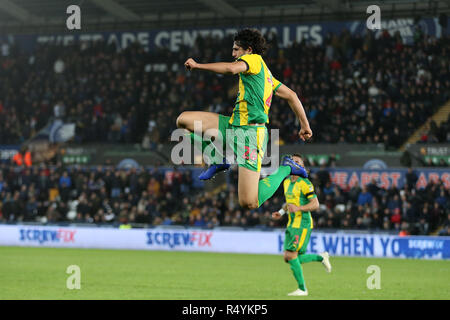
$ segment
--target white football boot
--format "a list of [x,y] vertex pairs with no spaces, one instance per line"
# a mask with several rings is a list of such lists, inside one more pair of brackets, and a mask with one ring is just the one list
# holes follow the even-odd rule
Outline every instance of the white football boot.
[[327,272],[330,273],[332,268],[330,263],[329,260],[329,256],[328,252],[324,252],[319,255],[323,257],[323,258],[322,262],[321,262],[324,266]]
[[308,291],[306,290],[304,291],[300,289],[298,289],[288,294],[288,296],[306,296],[308,295]]

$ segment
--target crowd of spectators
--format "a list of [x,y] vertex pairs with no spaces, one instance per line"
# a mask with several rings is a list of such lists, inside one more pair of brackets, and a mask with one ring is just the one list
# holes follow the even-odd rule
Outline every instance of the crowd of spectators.
[[[448,39],[421,38],[413,45],[404,45],[399,34],[391,36],[385,31],[379,39],[374,39],[370,33],[364,38],[352,37],[347,31],[338,36],[331,35],[325,39],[323,46],[313,47],[306,44],[296,44],[289,50],[293,61],[281,66],[274,74],[283,73],[282,81],[289,86],[294,87],[301,99],[308,108],[308,114],[316,140],[322,142],[379,143],[384,144],[386,148],[397,148],[441,105],[449,98],[450,82],[449,65],[444,56],[448,50]],[[280,108],[273,108],[274,118],[278,120],[277,113]],[[295,142],[295,134],[287,142]],[[293,122],[287,122],[292,125],[284,128],[295,127]],[[277,68],[281,64],[272,64]]]
[[[198,37],[194,47],[180,46],[180,51],[172,52],[166,48],[159,48],[147,52],[137,43],[119,51],[113,41],[110,45],[103,42],[74,44],[70,46],[42,44],[32,53],[27,53],[17,47],[11,47],[9,54],[0,58],[0,140],[2,144],[20,144],[44,126],[51,117],[67,119],[76,123],[76,142],[143,143],[145,147],[154,148],[156,144],[168,142],[179,113],[186,110],[206,110],[230,115],[237,91],[235,77],[202,72],[187,72],[183,67],[184,61],[190,56],[201,62],[231,61],[232,38],[217,39]],[[339,34],[328,34],[320,46],[305,42],[293,43],[289,48],[279,48],[276,36],[272,34],[268,36],[269,47],[265,59],[274,76],[297,92],[307,111],[316,142],[380,143],[389,148],[396,148],[450,97],[449,36],[438,39],[422,34],[416,37],[414,44],[404,44],[399,32],[392,36],[385,30],[378,39],[370,32],[365,36],[352,36],[347,30]],[[274,98],[270,115],[270,128],[279,128],[282,143],[299,143],[296,118],[285,101]]]
[[[147,148],[155,148],[157,144],[169,142],[178,113],[188,110],[204,110],[231,115],[237,91],[235,77],[201,72],[187,72],[182,65],[189,56],[200,62],[231,61],[232,38],[217,39],[198,37],[193,48],[182,46],[176,53],[162,47],[148,52],[137,43],[118,51],[114,43],[84,43],[68,46],[42,44],[32,54],[12,45],[9,53],[0,57],[0,144],[20,144],[46,125],[51,117],[76,122],[76,143],[140,143]],[[279,48],[275,34],[268,35],[269,49],[264,59],[275,77],[296,91],[305,107],[314,133],[314,142],[339,143],[379,143],[388,148],[397,148],[450,97],[449,37],[435,38],[420,33],[412,44],[405,44],[399,34],[391,35],[385,30],[378,39],[370,32],[364,37],[354,36],[346,30],[340,34],[329,34],[320,46],[301,41],[287,48]],[[225,190],[211,191],[195,188],[190,170],[117,170],[112,167],[99,167],[93,170],[78,166],[66,168],[60,164],[54,167],[43,165],[23,169],[1,163],[0,168],[0,222],[36,221],[47,223],[103,223],[110,224],[187,225],[199,227],[231,226],[242,227],[283,227],[287,221],[273,221],[270,214],[281,207],[283,200],[281,189],[257,210],[242,210],[238,203],[236,185],[236,170],[230,170],[230,183]],[[431,182],[423,189],[416,189],[413,183],[407,183],[404,189],[381,189],[373,182],[366,186],[339,187],[331,181],[323,168],[311,176],[322,207],[313,215],[316,228],[363,229],[394,231],[404,234],[429,234],[443,226],[443,234],[449,230],[450,190],[441,182]],[[270,128],[280,129],[281,143],[299,143],[296,119],[284,100],[274,99],[270,113]],[[429,131],[421,140],[425,142],[449,142],[450,119],[438,126],[431,121]],[[337,161],[331,156],[329,162]]]
[[420,139],[419,143],[450,143],[450,115],[449,113],[447,120],[442,122],[440,125],[437,125],[435,121],[431,120],[428,125],[428,130],[424,131]]
[[[237,174],[236,168],[229,171],[229,183],[225,189],[211,190],[194,187],[191,170],[161,168],[120,170],[101,166],[94,168],[75,166],[68,168],[60,165],[49,167],[44,165],[24,168],[0,164],[0,222],[78,223],[119,225],[123,224],[148,225],[176,225],[211,228],[221,226],[250,228],[255,227],[272,228],[286,226],[286,216],[280,221],[272,220],[271,213],[280,209],[284,201],[282,188],[268,201],[256,210],[243,210],[238,203],[236,186]],[[448,226],[450,215],[450,189],[441,182],[431,182],[423,189],[415,189],[417,177],[412,169],[406,176],[405,187],[400,190],[393,186],[386,190],[379,187],[375,181],[361,188],[358,184],[342,188],[331,182],[329,171],[324,167],[311,175],[320,204],[320,209],[312,214],[316,228],[378,230],[408,234],[429,234],[444,226],[443,233]]]

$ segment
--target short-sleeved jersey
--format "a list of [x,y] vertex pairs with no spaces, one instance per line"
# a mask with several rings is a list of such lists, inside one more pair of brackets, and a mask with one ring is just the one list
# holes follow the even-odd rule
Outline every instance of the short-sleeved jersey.
[[232,116],[229,123],[236,126],[241,126],[256,123],[269,123],[268,115],[273,95],[281,85],[279,81],[273,77],[261,56],[257,54],[245,54],[236,60],[243,61],[248,65],[248,70],[239,74],[239,90]]
[[[308,204],[310,200],[316,197],[314,191],[314,187],[310,180],[305,178],[299,177],[296,181],[292,182],[289,176],[283,183],[285,198],[287,204],[293,204],[299,206]],[[299,228],[303,218],[309,219],[311,223],[311,230],[313,227],[313,222],[311,218],[311,214],[309,211],[303,212],[298,211],[294,213],[289,212],[288,222],[287,227]]]

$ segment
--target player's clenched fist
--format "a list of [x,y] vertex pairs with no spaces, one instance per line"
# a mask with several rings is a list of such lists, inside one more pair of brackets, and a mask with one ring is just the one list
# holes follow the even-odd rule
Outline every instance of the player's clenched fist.
[[276,220],[280,219],[281,217],[281,216],[280,212],[277,211],[272,213],[272,218]]
[[198,65],[196,61],[191,58],[189,58],[184,64],[186,68],[186,69],[191,70],[195,69],[196,67],[197,69],[197,65]]
[[305,141],[309,140],[312,136],[312,130],[309,128],[302,128],[299,133],[300,138],[304,141]]

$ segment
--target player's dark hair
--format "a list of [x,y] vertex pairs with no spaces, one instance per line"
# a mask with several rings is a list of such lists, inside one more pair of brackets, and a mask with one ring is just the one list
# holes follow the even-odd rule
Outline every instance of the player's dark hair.
[[266,42],[263,36],[259,30],[255,29],[246,28],[239,31],[234,37],[234,42],[240,47],[246,50],[250,47],[252,48],[252,53],[263,55],[267,48]]
[[292,154],[292,157],[294,157],[294,156],[299,158],[303,160],[304,162],[304,159],[302,155],[298,153],[296,153]]

